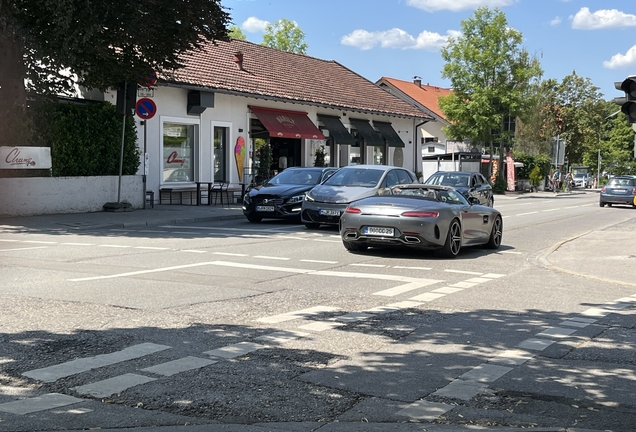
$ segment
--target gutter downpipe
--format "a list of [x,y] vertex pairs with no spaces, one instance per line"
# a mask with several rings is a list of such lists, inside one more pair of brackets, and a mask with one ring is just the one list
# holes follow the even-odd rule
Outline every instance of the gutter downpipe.
[[[431,120],[426,120],[416,125],[415,124],[415,119],[413,120],[414,128],[414,141],[413,139],[414,147],[414,164],[415,168],[414,172],[416,173],[421,170],[423,176],[422,158],[421,153],[421,149],[418,156],[417,132],[420,126],[421,126],[429,122]],[[419,168],[421,169],[417,169],[416,160],[418,164],[419,162]]]

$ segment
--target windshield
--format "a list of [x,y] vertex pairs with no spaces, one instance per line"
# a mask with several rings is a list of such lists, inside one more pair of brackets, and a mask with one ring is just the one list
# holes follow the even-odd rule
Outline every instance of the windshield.
[[425,181],[426,184],[439,185],[458,187],[468,187],[470,183],[470,174],[454,172],[450,173],[440,173],[434,174]]
[[631,186],[636,186],[636,180],[632,179],[625,179],[627,178],[622,179],[618,179],[614,178],[615,179],[610,179],[608,183],[608,186],[612,187]]
[[285,170],[274,177],[267,182],[269,184],[286,184],[309,185],[314,185],[318,183],[321,177],[321,170],[317,170],[295,169],[291,168]]
[[341,169],[326,181],[324,184],[331,186],[343,186],[364,187],[371,188],[376,187],[384,172],[383,170],[359,168],[361,169]]

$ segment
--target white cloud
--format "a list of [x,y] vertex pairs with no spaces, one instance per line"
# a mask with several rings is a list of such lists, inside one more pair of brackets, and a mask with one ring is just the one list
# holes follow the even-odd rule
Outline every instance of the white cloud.
[[560,24],[561,24],[562,20],[558,15],[557,17],[550,21],[550,25],[552,26],[556,26]]
[[250,17],[244,21],[241,26],[242,29],[248,32],[264,32],[269,22],[264,20],[259,19],[255,17]]
[[474,9],[485,6],[493,8],[496,7],[501,7],[508,6],[514,3],[517,0],[407,0],[407,5],[429,12],[433,12],[441,10],[449,10],[455,12],[468,9]]
[[636,45],[634,45],[624,54],[617,54],[611,57],[610,61],[604,61],[603,66],[608,69],[615,69],[631,65],[636,65]]
[[601,9],[591,14],[588,7],[582,7],[575,15],[570,17],[572,21],[572,29],[592,30],[595,29],[614,28],[636,26],[636,15],[624,13],[615,9]]
[[461,33],[453,30],[448,30],[446,35],[441,35],[437,33],[426,31],[421,32],[416,38],[403,30],[398,28],[394,28],[386,31],[379,31],[371,32],[361,29],[357,29],[341,38],[341,44],[356,47],[363,50],[368,50],[378,45],[383,48],[406,49],[422,49],[430,51],[436,51],[446,44],[449,36],[456,37]]

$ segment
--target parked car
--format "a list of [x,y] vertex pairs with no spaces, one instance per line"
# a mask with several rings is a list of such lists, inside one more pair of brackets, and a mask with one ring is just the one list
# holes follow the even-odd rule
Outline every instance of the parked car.
[[573,179],[574,183],[574,187],[585,188],[591,188],[592,184],[592,180],[589,174],[574,174]]
[[477,199],[472,197],[467,200],[461,193],[452,187],[423,184],[399,185],[391,188],[391,194],[362,199],[349,204],[340,220],[340,233],[344,247],[351,251],[363,251],[372,246],[380,246],[395,245],[428,250],[433,248],[439,256],[450,258],[456,257],[463,246],[482,245],[492,249],[500,248],[503,232],[503,224],[500,212],[491,207],[479,205]]
[[480,204],[493,207],[494,203],[494,199],[492,187],[483,175],[477,172],[445,171],[438,171],[430,176],[424,183],[434,185],[451,186],[461,193],[466,198],[473,197],[478,199]]
[[302,204],[301,220],[307,228],[313,229],[318,228],[321,224],[332,225],[338,225],[340,217],[349,203],[359,199],[384,193],[389,188],[395,185],[417,183],[417,177],[413,172],[403,168],[381,165],[355,165],[344,167],[323,183],[310,190]]
[[265,218],[288,219],[299,219],[301,205],[305,197],[305,193],[326,179],[339,168],[306,167],[308,168],[288,168],[261,185],[250,189],[243,196],[243,213],[250,222],[258,223]]
[[599,199],[599,206],[603,208],[606,204],[609,208],[614,204],[630,205],[636,209],[636,178],[633,176],[616,176],[609,179],[607,184],[602,188]]

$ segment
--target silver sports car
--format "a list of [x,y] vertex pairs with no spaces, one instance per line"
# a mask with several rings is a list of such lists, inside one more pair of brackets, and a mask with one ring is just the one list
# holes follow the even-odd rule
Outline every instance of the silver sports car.
[[470,198],[470,202],[460,193],[451,187],[419,184],[393,186],[390,190],[391,195],[375,196],[352,202],[341,216],[339,228],[344,247],[351,251],[362,251],[372,246],[400,245],[424,249],[434,249],[439,256],[450,258],[456,257],[463,246],[481,245],[493,249],[499,248],[502,240],[503,224],[500,212],[490,207],[479,205],[476,198]]

